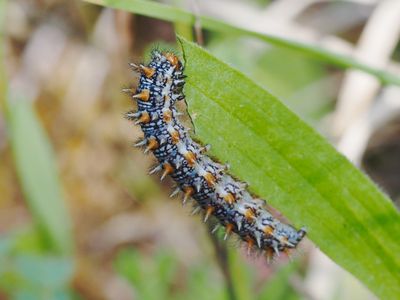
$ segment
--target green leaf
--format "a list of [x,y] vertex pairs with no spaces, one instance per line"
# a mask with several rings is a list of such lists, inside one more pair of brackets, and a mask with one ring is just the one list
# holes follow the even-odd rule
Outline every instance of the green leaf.
[[373,75],[386,84],[400,85],[400,78],[397,76],[361,63],[354,60],[353,58],[337,54],[315,46],[289,40],[275,36],[244,29],[206,16],[196,16],[191,13],[179,8],[146,0],[85,0],[83,1],[116,9],[120,9],[134,13],[146,16],[176,23],[194,25],[197,17],[197,19],[202,28],[228,34],[250,36],[261,40],[275,46],[291,49],[303,54],[337,66],[343,68],[353,68],[358,69]]
[[176,260],[165,252],[161,252],[150,258],[145,256],[134,250],[123,250],[118,255],[115,261],[115,269],[128,280],[135,288],[140,299],[171,299],[169,287],[172,283],[176,268]]
[[30,239],[36,239],[36,234],[31,227],[26,230],[18,230],[0,238],[0,290],[8,295],[12,299],[71,299],[69,286],[73,273],[74,263],[71,257],[49,255],[48,253],[41,253],[36,250],[34,245],[33,249],[26,243],[30,244]]
[[14,160],[21,185],[26,200],[44,237],[44,240],[50,250],[54,250],[62,254],[70,254],[72,250],[71,223],[69,217],[60,189],[60,184],[55,164],[55,159],[50,144],[44,131],[34,111],[31,103],[22,96],[9,93],[7,124],[9,128],[9,136],[14,156]]
[[[228,259],[230,271],[232,279],[232,283],[235,295],[238,300],[252,300],[256,299],[254,291],[257,288],[254,286],[255,276],[254,272],[244,260],[242,254],[238,253],[237,249],[228,249]],[[220,232],[222,233],[222,229]]]
[[400,216],[391,201],[365,176],[315,131],[284,106],[280,101],[239,72],[233,69],[193,43],[180,38],[185,62],[185,74],[188,76],[185,91],[189,111],[193,119],[197,137],[202,141],[212,145],[212,153],[222,161],[230,163],[232,173],[250,184],[251,190],[277,208],[297,226],[306,226],[309,232],[308,237],[324,252],[340,265],[352,273],[383,299],[394,299],[400,295]]
[[226,299],[225,295],[225,291],[221,282],[220,278],[213,276],[213,266],[206,262],[202,262],[198,265],[189,265],[187,269],[177,263],[179,262],[166,248],[153,255],[143,254],[133,249],[124,249],[118,253],[114,261],[114,269],[129,282],[134,289],[138,299],[172,299],[176,300],[181,299]]
[[73,272],[73,263],[71,259],[67,258],[32,255],[22,255],[15,257],[7,257],[10,265],[6,273],[0,275],[1,282],[0,286],[3,286],[4,290],[14,299],[70,299],[69,295],[69,285]]

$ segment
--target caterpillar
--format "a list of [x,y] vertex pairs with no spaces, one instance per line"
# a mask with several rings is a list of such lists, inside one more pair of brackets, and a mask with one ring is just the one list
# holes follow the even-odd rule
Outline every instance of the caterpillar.
[[247,245],[248,251],[259,249],[266,252],[268,259],[296,247],[306,234],[306,230],[302,228],[298,230],[276,219],[265,207],[265,202],[252,196],[246,189],[246,184],[235,179],[227,173],[227,167],[211,159],[206,153],[209,148],[194,141],[178,118],[182,114],[176,107],[176,103],[185,99],[183,88],[185,83],[184,66],[176,55],[170,52],[162,52],[154,49],[150,62],[147,66],[143,65],[130,64],[133,69],[141,75],[137,89],[124,89],[137,103],[137,111],[128,111],[125,117],[141,127],[145,137],[134,145],[144,148],[144,153],[152,152],[159,162],[149,173],[162,172],[161,181],[168,175],[176,182],[177,188],[171,195],[183,194],[183,203],[192,198],[197,204],[196,210],[203,210],[205,223],[212,215],[225,229],[224,240],[232,233],[237,234]]

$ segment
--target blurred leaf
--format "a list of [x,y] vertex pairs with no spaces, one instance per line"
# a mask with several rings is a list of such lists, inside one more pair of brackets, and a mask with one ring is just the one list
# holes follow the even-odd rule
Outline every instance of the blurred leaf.
[[38,242],[38,235],[34,231],[30,230],[24,231],[18,231],[6,234],[0,235],[0,278],[7,272],[9,272],[11,262],[10,257],[12,255],[17,255],[23,253],[39,253],[40,246]]
[[296,271],[299,267],[299,263],[295,262],[286,265],[282,267],[274,274],[272,278],[268,280],[267,284],[265,285],[257,298],[259,300],[294,300],[301,299],[300,295],[294,290],[290,283],[291,278]]
[[181,279],[177,277],[178,273],[178,262],[174,257],[164,251],[151,256],[144,255],[137,251],[131,249],[120,251],[115,259],[114,264],[116,271],[128,280],[132,284],[139,299],[144,299],[148,300],[155,299],[172,299],[176,300],[181,299],[205,299],[222,300],[226,299],[224,287],[221,280],[216,280],[210,275],[212,266],[205,264],[198,266],[191,267],[188,271],[188,275]]
[[39,231],[34,227],[30,226],[24,230],[17,231],[12,233],[12,235],[15,241],[13,248],[13,252],[18,253],[23,253],[42,254],[48,250],[43,248],[43,244],[41,240],[41,236]]
[[19,255],[14,262],[16,268],[24,280],[36,286],[48,287],[50,289],[54,289],[62,287],[67,282],[68,282],[72,274],[73,268],[70,260],[65,258],[51,257],[47,256],[43,257],[32,255]]
[[170,256],[165,253],[160,253],[154,256],[153,260],[139,254],[139,252],[132,250],[126,250],[119,253],[115,261],[115,269],[130,282],[134,286],[137,293],[140,296],[139,299],[155,299],[170,299],[170,287],[174,278],[176,261]]
[[29,231],[25,232],[19,232],[0,238],[0,289],[8,294],[13,299],[70,299],[69,283],[73,273],[73,262],[71,258],[51,256],[46,256],[42,254],[32,254],[26,249],[21,249],[20,245],[26,243],[22,240],[27,240],[27,235],[29,235]]
[[146,280],[144,275],[141,271],[140,266],[140,256],[138,252],[134,251],[125,250],[119,252],[114,261],[114,265],[116,270],[130,282],[136,289],[140,290],[143,283],[142,281]]
[[187,299],[194,299],[202,300],[204,299],[223,300],[227,299],[226,294],[226,289],[222,280],[213,276],[213,266],[204,262],[203,264],[197,266],[193,266],[189,269],[187,279],[187,288],[186,292],[182,293],[178,299],[186,300]]
[[171,255],[167,255],[167,254],[163,252],[158,255],[157,254],[156,260],[158,272],[157,273],[160,282],[165,283],[165,293],[168,293],[168,290],[170,286],[173,282],[177,269],[177,264],[176,259],[174,259]]
[[[191,24],[178,22],[174,22],[174,26],[175,32],[181,36],[182,36],[188,40],[193,41],[194,39],[193,31],[192,28]],[[178,7],[184,5],[184,0],[173,0],[173,4]]]
[[7,122],[9,129],[9,137],[11,142],[16,168],[26,200],[41,230],[50,249],[55,250],[63,254],[71,254],[72,248],[71,225],[67,209],[60,191],[60,185],[55,163],[55,159],[50,144],[44,131],[33,109],[32,104],[22,97],[11,94],[9,96]]
[[280,101],[239,72],[231,68],[194,44],[181,39],[185,63],[185,74],[188,76],[185,91],[187,102],[196,130],[197,138],[212,145],[212,153],[222,161],[230,162],[232,173],[249,183],[252,191],[264,198],[281,211],[298,226],[305,225],[309,231],[309,237],[332,259],[355,275],[379,296],[385,299],[395,299],[400,293],[400,242],[400,217],[392,202],[365,176],[318,134],[284,106]]
[[254,277],[254,273],[244,261],[237,250],[238,249],[229,249],[228,252],[229,265],[233,283],[234,287],[234,291],[236,295],[238,300],[242,300],[255,299],[254,286],[253,287]]
[[36,293],[29,290],[18,290],[13,296],[13,300],[39,300],[37,299],[46,300],[70,300],[75,298],[72,298],[72,293],[63,291],[59,292],[51,293],[46,293],[40,292]]
[[197,17],[203,28],[229,34],[244,35],[256,38],[272,44],[272,45],[294,50],[298,52],[343,68],[355,68],[371,74],[380,79],[383,83],[388,84],[400,85],[400,77],[355,61],[353,58],[333,53],[327,50],[314,46],[301,43],[270,35],[259,33],[234,26],[216,19],[204,16],[196,16],[182,9],[159,3],[153,1],[141,0],[84,0],[84,1],[116,9],[120,9],[142,15],[167,21],[184,24],[194,25]]
[[9,258],[9,269],[0,276],[1,286],[15,299],[70,299],[69,294],[69,282],[72,275],[73,267],[71,260],[63,258],[28,255],[20,255],[15,258]]

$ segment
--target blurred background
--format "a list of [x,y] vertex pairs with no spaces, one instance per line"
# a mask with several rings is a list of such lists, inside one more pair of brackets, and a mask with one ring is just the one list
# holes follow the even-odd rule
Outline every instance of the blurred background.
[[[146,175],[154,159],[131,146],[141,134],[139,129],[123,118],[123,113],[132,108],[129,98],[120,92],[123,87],[136,85],[137,76],[128,68],[128,62],[142,62],[153,46],[176,48],[174,24],[121,11],[109,9],[80,1],[54,0],[0,0],[1,44],[0,55],[0,299],[375,299],[373,295],[352,276],[335,265],[307,240],[289,262],[287,258],[278,259],[268,266],[263,257],[248,256],[240,243],[234,240],[224,243],[211,234],[199,217],[190,217],[190,208],[182,206],[178,200],[169,198],[172,181],[160,183],[158,177]],[[399,205],[400,195],[400,88],[392,85],[383,86],[375,77],[359,71],[346,71],[291,50],[275,47],[251,38],[202,30],[198,23],[204,48],[239,69],[284,101],[288,106],[333,143],[340,151],[361,168]],[[178,6],[197,15],[205,15],[248,29],[306,43],[353,57],[359,61],[400,76],[400,0],[368,0],[337,1],[319,0],[211,0],[171,1],[167,4]]]

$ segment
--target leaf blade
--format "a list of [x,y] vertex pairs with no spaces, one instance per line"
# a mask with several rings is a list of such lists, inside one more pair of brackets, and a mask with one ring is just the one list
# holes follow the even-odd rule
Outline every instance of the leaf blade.
[[201,140],[213,145],[212,153],[225,162],[229,160],[233,173],[249,182],[253,192],[269,200],[298,226],[306,224],[309,229],[309,236],[326,254],[361,280],[375,293],[385,299],[395,298],[400,292],[400,280],[397,275],[400,271],[400,246],[397,242],[400,230],[400,217],[390,200],[384,195],[359,171],[311,128],[285,107],[280,101],[239,72],[229,67],[199,47],[180,38],[186,62],[184,71],[188,77],[185,89],[189,110],[194,118],[196,134]]
[[64,255],[70,255],[73,247],[71,228],[71,222],[62,195],[59,179],[54,162],[55,161],[51,147],[46,135],[33,109],[32,105],[24,96],[15,94],[10,91],[7,104],[8,108],[7,122],[10,130],[10,140],[17,172],[26,201],[31,210],[47,244],[50,249]]

